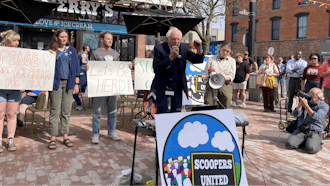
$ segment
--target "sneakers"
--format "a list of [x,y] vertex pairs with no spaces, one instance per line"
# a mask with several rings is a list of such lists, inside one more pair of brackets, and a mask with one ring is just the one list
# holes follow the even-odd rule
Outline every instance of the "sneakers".
[[9,138],[8,139],[8,151],[15,151],[16,149],[15,145],[14,144],[14,139],[15,138],[11,137]]
[[77,105],[76,110],[82,110],[84,108],[80,105]]
[[94,144],[98,144],[99,142],[99,137],[92,137],[92,143]]
[[110,134],[106,137],[109,138],[115,141],[119,141],[122,139],[115,134]]
[[245,108],[246,106],[245,102],[244,104],[243,102],[242,104],[238,106],[241,108]]
[[238,106],[236,102],[234,102],[233,101],[232,106],[236,107],[234,106]]

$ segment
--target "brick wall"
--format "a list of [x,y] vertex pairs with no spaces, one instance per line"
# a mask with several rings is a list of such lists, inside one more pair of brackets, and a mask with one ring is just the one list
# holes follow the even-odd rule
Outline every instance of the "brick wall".
[[[298,5],[297,0],[289,1],[281,0],[281,4],[280,9],[272,10],[272,0],[265,0],[261,1],[258,1],[258,12],[256,15],[256,20],[258,20],[257,27],[257,33],[255,45],[255,56],[260,57],[264,56],[266,54],[269,47],[274,47],[274,58],[281,56],[287,57],[294,53],[298,50],[302,50],[304,57],[307,58],[310,53],[318,51],[321,43],[326,42],[330,42],[329,33],[329,13],[327,12],[330,8],[315,6],[314,8],[312,2],[308,5]],[[237,29],[239,30],[243,27],[248,28],[248,22],[250,18],[246,17],[243,18],[239,16],[233,18],[232,13],[233,9],[232,6],[228,9],[225,24],[225,39],[231,41],[232,28],[230,24],[234,22],[238,23]],[[307,31],[305,39],[297,39],[297,18],[295,15],[302,12],[308,12],[307,21]],[[271,36],[272,22],[270,18],[276,16],[281,17],[280,24],[280,33],[279,40],[275,41],[271,41]],[[233,53],[246,51],[248,49],[242,43],[243,35],[248,32],[237,32],[237,42],[233,44]],[[239,10],[245,9],[249,11],[249,0],[239,0]],[[226,0],[228,2],[233,0]]]

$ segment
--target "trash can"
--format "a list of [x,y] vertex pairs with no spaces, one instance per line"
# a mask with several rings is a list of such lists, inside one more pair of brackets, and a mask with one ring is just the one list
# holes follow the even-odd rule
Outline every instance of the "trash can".
[[263,101],[262,92],[260,88],[258,88],[257,84],[256,86],[257,73],[250,73],[249,82],[249,88],[248,90],[249,94],[249,98],[248,100],[250,101],[261,102]]

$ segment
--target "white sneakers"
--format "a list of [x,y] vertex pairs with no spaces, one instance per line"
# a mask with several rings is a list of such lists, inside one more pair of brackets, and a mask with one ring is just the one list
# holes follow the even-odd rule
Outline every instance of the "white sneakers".
[[233,101],[232,106],[236,107],[234,106],[238,106],[236,102],[234,102]]
[[[115,134],[111,134],[113,135],[107,135],[107,138],[111,139],[115,141],[119,141],[122,139]],[[95,144],[99,144],[99,137],[92,137],[92,143]]]
[[99,137],[92,137],[92,143],[94,144],[98,144],[99,142]]
[[110,134],[112,135],[107,135],[107,138],[111,139],[115,141],[119,141],[122,139],[115,134]]
[[238,106],[241,108],[245,108],[246,106],[246,104],[244,103],[240,103],[242,104]]
[[76,110],[82,110],[84,108],[80,105],[79,104],[76,108]]
[[15,138],[11,137],[9,138],[8,139],[8,151],[15,151],[16,149],[15,145],[14,144],[14,139]]

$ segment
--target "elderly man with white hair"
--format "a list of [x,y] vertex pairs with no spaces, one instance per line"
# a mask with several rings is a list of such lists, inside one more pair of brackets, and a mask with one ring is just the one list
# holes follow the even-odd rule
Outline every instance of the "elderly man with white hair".
[[[155,91],[156,95],[157,114],[161,113],[181,111],[182,105],[182,89],[188,98],[187,91],[187,82],[185,73],[186,65],[187,60],[193,63],[203,63],[204,55],[199,41],[194,41],[194,45],[197,50],[197,55],[188,49],[188,45],[184,43],[181,43],[182,36],[182,32],[178,29],[172,26],[167,33],[166,38],[167,42],[160,44],[155,46],[154,50],[153,67],[155,75],[151,88],[150,92]],[[168,110],[168,101],[171,100],[171,110]],[[167,99],[170,95],[171,99]]]
[[313,96],[312,100],[308,101],[304,96],[298,94],[299,101],[299,105],[294,109],[293,115],[298,118],[298,126],[296,130],[289,137],[286,142],[287,148],[292,149],[296,149],[305,141],[305,147],[308,152],[312,154],[316,153],[322,149],[322,132],[324,129],[324,125],[326,117],[326,113],[327,113],[329,109],[329,105],[322,101],[324,97],[323,98],[323,93],[321,89],[317,88],[312,88],[308,93]]

